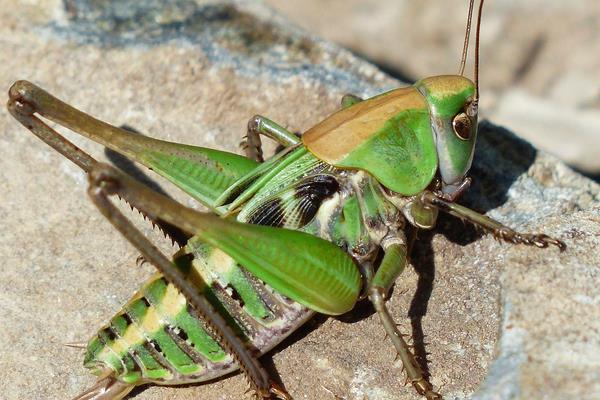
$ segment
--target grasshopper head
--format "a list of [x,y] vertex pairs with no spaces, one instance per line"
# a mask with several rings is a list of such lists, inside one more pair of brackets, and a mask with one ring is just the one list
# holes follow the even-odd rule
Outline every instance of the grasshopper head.
[[477,120],[478,110],[475,85],[471,80],[459,75],[446,75],[426,78],[416,83],[416,87],[425,98],[429,106],[432,130],[434,134],[438,163],[438,167],[442,182],[442,189],[444,193],[451,195],[463,181],[472,163],[477,132]]
[[450,75],[430,77],[417,82],[415,86],[424,97],[428,103],[432,129],[434,136],[438,161],[438,171],[441,178],[442,192],[450,198],[455,199],[468,184],[466,177],[472,162],[477,132],[477,126],[479,91],[479,37],[484,0],[480,0],[477,16],[474,62],[474,82],[464,76],[464,70],[466,65],[474,4],[474,0],[470,0],[467,23],[460,67],[458,75]]

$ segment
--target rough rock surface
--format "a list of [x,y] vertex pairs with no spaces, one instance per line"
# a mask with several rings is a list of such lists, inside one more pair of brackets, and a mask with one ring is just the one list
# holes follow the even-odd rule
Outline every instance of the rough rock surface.
[[[395,286],[390,306],[403,329],[413,336],[418,353],[424,353],[433,382],[448,399],[600,398],[600,256],[600,187],[501,127],[484,121],[472,174],[476,183],[462,202],[518,229],[547,232],[567,242],[566,252],[502,245],[449,217],[442,217],[437,230],[421,234],[413,259],[415,269],[408,269]],[[265,114],[295,131],[303,131],[337,108],[340,96],[348,91],[367,97],[399,84],[368,63],[329,43],[288,27],[285,19],[250,1],[234,5],[179,0],[159,9],[155,1],[110,2],[73,0],[34,2],[0,8],[0,89],[19,79],[31,80],[72,104],[115,125],[125,124],[155,137],[236,151],[247,121],[255,113]],[[4,261],[0,292],[0,388],[2,399],[62,399],[71,397],[95,381],[81,365],[81,352],[62,346],[66,343],[86,340],[110,317],[152,271],[151,266],[135,267],[136,251],[117,234],[86,199],[86,177],[0,110],[0,221],[0,253]],[[351,400],[417,399],[411,388],[403,387],[401,370],[369,305],[360,303],[355,311],[338,319],[318,318],[279,347],[265,361],[297,399],[340,398]],[[223,381],[180,388],[150,387],[134,392],[132,399],[241,399],[247,386],[242,376],[235,375]],[[103,150],[76,138],[77,142],[102,159]],[[174,192],[175,197],[190,205],[186,197]]]

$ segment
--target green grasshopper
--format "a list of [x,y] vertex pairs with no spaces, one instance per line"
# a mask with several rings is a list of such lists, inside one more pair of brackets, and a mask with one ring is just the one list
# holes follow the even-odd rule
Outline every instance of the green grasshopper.
[[[66,104],[31,83],[18,80],[9,90],[8,110],[25,127],[85,171],[89,177],[88,193],[102,214],[159,270],[87,344],[84,365],[100,378],[97,383],[75,399],[122,399],[135,387],[142,384],[174,385],[209,381],[241,368],[257,398],[292,399],[285,389],[273,382],[257,359],[306,322],[316,312],[334,316],[350,311],[360,297],[370,299],[414,389],[428,399],[442,399],[427,379],[384,303],[394,282],[406,266],[410,247],[404,230],[408,225],[432,230],[440,210],[477,225],[502,240],[517,244],[566,247],[562,242],[542,234],[522,234],[454,202],[471,183],[467,175],[471,165],[477,133],[479,33],[483,0],[479,3],[473,82],[464,76],[474,0],[470,2],[460,74],[424,78],[410,87],[396,89],[366,100],[348,94],[342,100],[342,109],[307,131],[300,138],[265,117],[255,116],[250,120],[245,145],[246,156],[149,138],[106,124]],[[210,209],[208,214],[192,210],[152,190],[110,166],[100,163],[56,132],[34,114],[51,120],[126,156],[154,170]],[[175,233],[182,248],[171,258],[164,256],[115,206],[109,197],[118,195],[166,232]],[[284,148],[265,161],[262,154],[260,134],[275,140]]]

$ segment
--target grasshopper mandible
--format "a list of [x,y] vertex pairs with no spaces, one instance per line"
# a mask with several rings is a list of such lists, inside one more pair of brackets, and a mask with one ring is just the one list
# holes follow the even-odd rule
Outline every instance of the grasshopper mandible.
[[[26,128],[84,170],[90,176],[88,193],[97,208],[159,271],[88,343],[84,364],[100,377],[97,383],[75,399],[122,399],[140,383],[181,384],[207,381],[241,368],[258,398],[291,399],[290,394],[271,380],[256,358],[278,344],[316,312],[335,316],[350,311],[361,296],[370,299],[404,366],[409,383],[426,399],[441,399],[427,379],[384,303],[394,282],[405,268],[410,248],[404,229],[408,225],[424,229],[434,228],[439,209],[470,222],[506,241],[541,247],[555,245],[564,250],[564,243],[542,234],[522,234],[454,202],[471,183],[467,175],[471,165],[477,133],[479,33],[483,0],[479,1],[475,55],[474,82],[464,77],[474,0],[471,0],[459,75],[427,77],[410,87],[400,88],[366,100],[348,94],[342,100],[342,109],[304,133],[300,138],[269,119],[257,116],[250,120],[245,145],[245,156],[199,147],[172,143],[133,134],[95,119],[66,104],[29,82],[19,80],[9,90],[8,109]],[[34,114],[58,123],[154,170],[212,210],[208,213],[197,212],[157,193],[104,163],[100,163],[53,130]],[[168,233],[178,228],[181,250],[170,259],[157,250],[110,201],[112,195],[118,195]],[[282,144],[283,149],[268,160],[263,159],[260,134]]]

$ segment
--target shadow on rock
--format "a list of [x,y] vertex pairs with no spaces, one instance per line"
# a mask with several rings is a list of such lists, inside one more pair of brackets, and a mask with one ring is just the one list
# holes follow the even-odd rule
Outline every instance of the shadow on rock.
[[462,204],[477,211],[484,213],[500,206],[507,201],[507,192],[522,174],[526,173],[533,164],[537,155],[537,150],[530,144],[505,128],[495,125],[487,121],[482,121],[479,126],[478,140],[473,164],[469,175],[473,178],[474,183],[461,200]]

